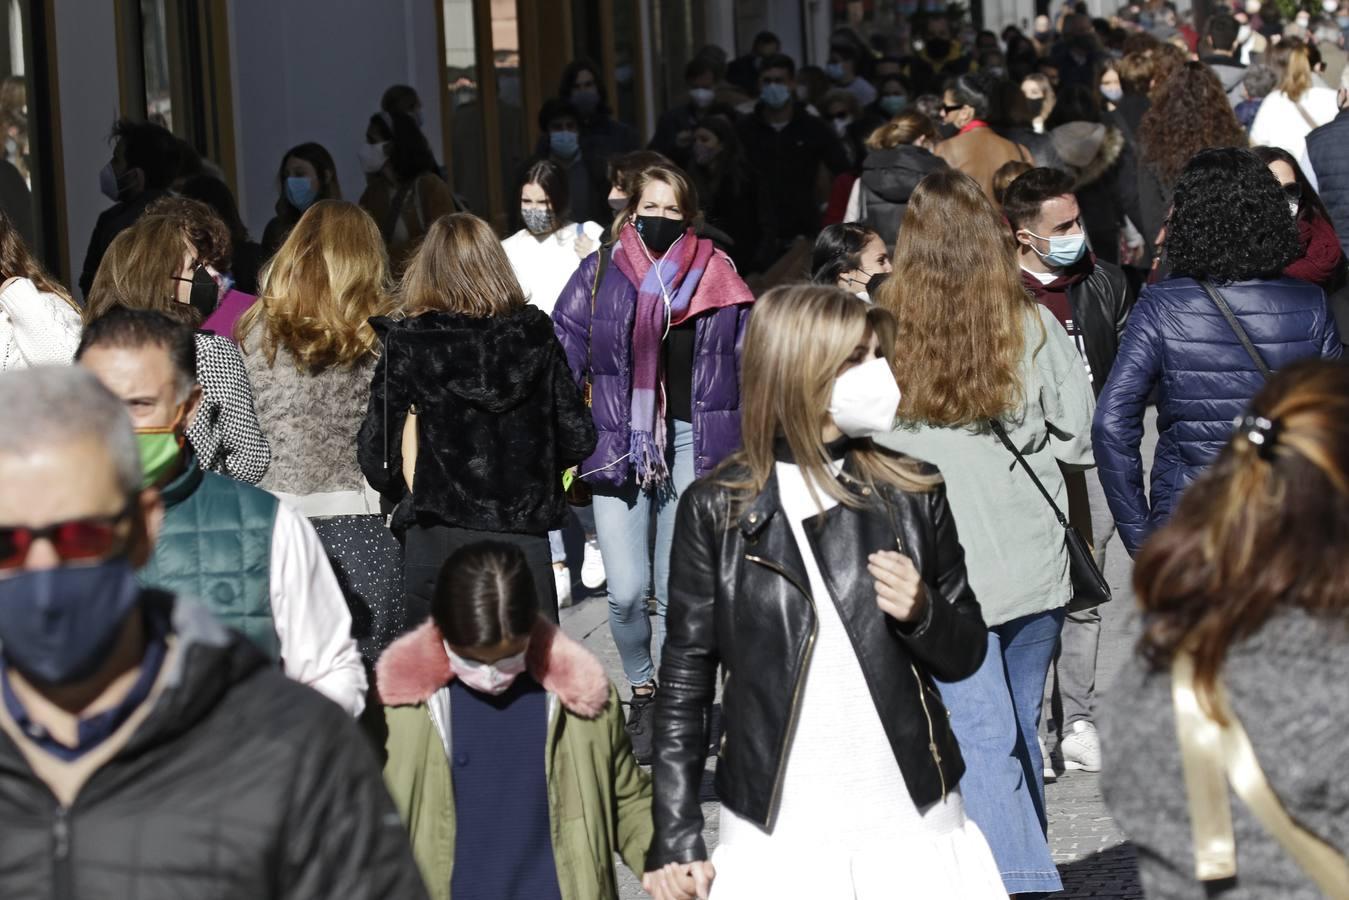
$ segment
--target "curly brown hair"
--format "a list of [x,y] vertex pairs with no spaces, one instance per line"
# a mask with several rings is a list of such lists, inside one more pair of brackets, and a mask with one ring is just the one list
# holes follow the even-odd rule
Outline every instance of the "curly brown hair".
[[1151,168],[1167,191],[1174,186],[1187,162],[1200,150],[1217,147],[1249,147],[1248,136],[1235,115],[1219,80],[1208,66],[1197,62],[1187,62],[1156,90],[1152,105],[1142,118],[1139,129],[1139,139],[1142,161]]

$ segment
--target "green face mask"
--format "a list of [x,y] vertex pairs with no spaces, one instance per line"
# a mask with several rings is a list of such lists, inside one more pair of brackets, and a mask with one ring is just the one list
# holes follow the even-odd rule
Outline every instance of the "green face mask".
[[181,413],[170,426],[137,428],[136,434],[143,473],[142,489],[158,484],[163,478],[178,462],[181,456],[185,439],[177,433],[181,417]]

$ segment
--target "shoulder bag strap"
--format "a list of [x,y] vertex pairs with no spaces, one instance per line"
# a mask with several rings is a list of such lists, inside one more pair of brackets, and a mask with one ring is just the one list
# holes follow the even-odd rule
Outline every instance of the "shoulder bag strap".
[[989,424],[991,429],[1003,444],[1015,457],[1018,462],[1029,476],[1052,510],[1060,525],[1066,528],[1070,526],[1064,515],[1031,467],[1027,463],[1024,457],[1011,441],[1001,423],[994,419],[990,419]]
[[1235,837],[1227,788],[1228,783],[1268,834],[1273,836],[1299,867],[1331,900],[1349,900],[1349,861],[1331,845],[1293,820],[1266,778],[1245,729],[1232,710],[1221,684],[1215,685],[1214,710],[1226,723],[1220,724],[1205,713],[1194,688],[1194,660],[1188,651],[1179,651],[1172,662],[1172,692],[1192,834],[1197,878],[1202,881],[1228,880],[1237,876]]
[[1292,101],[1298,112],[1310,129],[1315,130],[1319,125],[1313,118],[1306,110],[1299,101]]
[[612,252],[612,245],[601,244],[597,252],[598,256],[595,276],[592,285],[590,301],[590,317],[588,323],[587,352],[587,359],[583,389],[584,399],[587,407],[591,406],[593,398],[592,393],[593,327],[598,287],[608,267]]
[[1217,306],[1235,335],[1258,370],[1264,378],[1268,379],[1271,374],[1271,370],[1260,355],[1244,329],[1221,294],[1208,282],[1200,281],[1201,286]]
[[381,225],[381,231],[386,244],[391,241],[396,231],[398,221],[406,204],[408,195],[412,188],[413,184],[405,184],[396,189],[391,199],[391,207]]

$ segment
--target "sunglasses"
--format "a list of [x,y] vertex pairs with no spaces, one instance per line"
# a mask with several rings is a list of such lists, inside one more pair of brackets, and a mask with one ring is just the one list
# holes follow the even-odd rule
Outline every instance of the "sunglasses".
[[1301,185],[1297,182],[1291,182],[1280,186],[1289,201],[1293,201],[1300,202],[1302,198],[1302,190]]
[[963,108],[964,104],[957,104],[953,105],[943,104],[940,108],[944,115],[948,115]]
[[62,562],[72,562],[102,559],[112,554],[118,542],[117,526],[131,515],[135,502],[133,497],[120,513],[113,516],[64,521],[38,528],[23,526],[0,526],[0,570],[13,570],[23,566],[34,543],[41,539],[49,540]]

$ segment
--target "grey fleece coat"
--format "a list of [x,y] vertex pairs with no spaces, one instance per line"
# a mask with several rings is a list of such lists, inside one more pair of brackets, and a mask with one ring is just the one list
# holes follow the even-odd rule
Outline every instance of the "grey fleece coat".
[[256,345],[256,340],[249,342],[244,358],[262,431],[273,447],[271,465],[258,487],[268,490],[301,495],[340,491],[360,491],[365,483],[357,460],[356,437],[365,414],[376,356],[369,354],[351,365],[332,367],[316,374],[301,373],[287,349],[279,348],[274,364],[269,365],[265,354]]
[[[1222,677],[1233,708],[1248,733],[1268,781],[1292,817],[1343,853],[1349,850],[1349,782],[1345,778],[1349,742],[1349,621],[1292,610],[1275,615],[1257,634],[1230,649]],[[1104,754],[1102,782],[1109,809],[1138,850],[1142,887],[1149,898],[1204,900],[1212,896],[1194,877],[1193,845],[1177,740],[1169,672],[1149,673],[1146,663],[1136,659],[1129,663],[1111,690],[1098,721]],[[1322,895],[1230,790],[1239,874],[1230,889],[1219,894],[1223,900],[1314,900]]]

